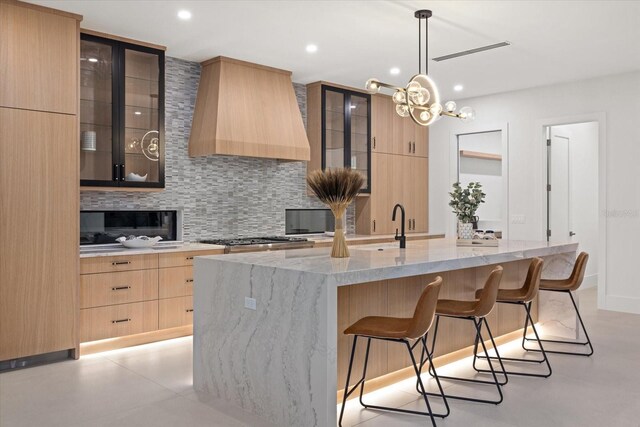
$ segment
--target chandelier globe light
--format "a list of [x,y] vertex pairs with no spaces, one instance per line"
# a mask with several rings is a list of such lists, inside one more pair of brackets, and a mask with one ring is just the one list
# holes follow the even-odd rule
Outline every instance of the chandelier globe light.
[[[410,117],[416,124],[427,127],[442,116],[456,117],[467,123],[475,119],[475,111],[470,107],[463,107],[456,112],[457,106],[454,101],[449,101],[442,105],[437,87],[433,81],[428,75],[428,20],[432,15],[431,10],[417,10],[414,15],[418,19],[419,27],[418,35],[419,43],[419,67],[418,74],[413,76],[405,88],[399,87],[386,83],[374,78],[368,80],[365,85],[365,89],[372,94],[380,92],[382,88],[393,90],[392,100],[395,104],[396,113],[402,117]],[[422,75],[422,60],[421,53],[422,34],[422,23],[423,19],[425,30],[425,50],[424,54],[425,60],[425,71]]]

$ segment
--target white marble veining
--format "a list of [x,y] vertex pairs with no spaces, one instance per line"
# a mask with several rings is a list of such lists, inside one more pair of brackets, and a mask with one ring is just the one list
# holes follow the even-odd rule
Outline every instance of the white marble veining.
[[[195,262],[194,311],[194,388],[259,416],[278,426],[326,426],[335,424],[336,416],[337,290],[338,286],[481,266],[542,256],[550,260],[559,255],[566,260],[575,255],[577,243],[560,244],[537,242],[502,241],[497,248],[458,248],[452,240],[440,239],[408,242],[408,249],[398,249],[395,243],[352,247],[350,259],[330,259],[330,248],[305,249],[199,257]],[[244,308],[245,297],[254,298],[258,304],[255,311]]]

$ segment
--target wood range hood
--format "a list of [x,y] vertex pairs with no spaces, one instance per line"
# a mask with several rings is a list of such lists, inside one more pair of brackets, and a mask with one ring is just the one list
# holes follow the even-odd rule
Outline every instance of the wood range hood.
[[308,161],[310,157],[310,147],[292,84],[291,72],[220,56],[201,63],[202,68],[189,144],[189,155],[193,157],[212,155],[231,155],[288,160]]

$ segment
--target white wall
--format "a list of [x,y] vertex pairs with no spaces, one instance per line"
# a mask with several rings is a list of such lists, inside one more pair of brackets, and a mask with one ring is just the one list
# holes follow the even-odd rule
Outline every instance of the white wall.
[[598,122],[591,122],[557,126],[552,126],[552,134],[569,137],[569,148],[570,196],[571,216],[570,221],[572,231],[577,233],[573,240],[579,242],[579,250],[588,252],[590,257],[585,276],[585,285],[591,286],[596,284],[597,276],[598,244]]
[[[544,227],[543,208],[543,193],[538,188],[543,180],[543,152],[540,146],[541,131],[538,127],[544,120],[598,113],[604,113],[606,123],[601,125],[601,134],[606,151],[599,153],[599,160],[606,160],[604,166],[606,210],[598,212],[606,230],[606,259],[601,260],[599,283],[599,305],[604,308],[640,313],[640,289],[636,266],[640,257],[640,192],[637,175],[640,163],[640,72],[624,74],[463,100],[458,105],[469,105],[476,109],[477,115],[473,128],[507,122],[509,130],[509,151],[508,155],[509,181],[508,204],[510,215],[525,215],[523,224],[509,224],[510,238],[542,240]],[[443,118],[430,127],[430,233],[451,232],[452,217],[447,206],[451,175],[449,169],[450,137],[451,133],[464,133],[464,123],[453,119]]]

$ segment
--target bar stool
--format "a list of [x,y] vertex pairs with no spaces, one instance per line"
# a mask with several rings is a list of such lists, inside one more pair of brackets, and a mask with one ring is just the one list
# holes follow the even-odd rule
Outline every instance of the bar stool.
[[[589,256],[586,252],[582,252],[578,255],[571,274],[569,278],[565,279],[555,280],[541,279],[540,284],[540,291],[559,292],[567,293],[571,300],[586,338],[586,342],[542,339],[538,341],[561,344],[589,346],[589,353],[583,353],[554,350],[546,350],[547,353],[564,354],[590,357],[594,351],[591,342],[572,293],[580,287],[583,281]],[[525,347],[525,341],[532,341],[533,339],[523,337],[522,345],[525,350],[538,352],[543,351],[542,348],[538,349],[530,349]],[[524,325],[526,330],[527,324]]]
[[[441,414],[433,413],[412,350],[421,342],[424,352],[426,348],[426,334],[432,326],[439,292],[442,284],[442,277],[437,278],[425,288],[418,301],[412,318],[403,318],[374,316],[364,317],[347,328],[343,334],[354,336],[342,406],[338,423],[341,427],[346,402],[348,397],[360,386],[359,402],[365,408],[429,416],[434,427],[436,426],[434,417],[444,418],[449,415],[449,407],[437,374],[434,377],[440,391],[439,396],[443,398],[447,413]],[[364,403],[362,399],[364,390],[369,351],[372,339],[401,343],[405,345],[409,353],[419,386],[420,393],[423,397],[427,407],[427,412],[416,411],[370,405]],[[367,343],[363,370],[361,379],[349,390],[349,384],[358,337],[367,338]],[[431,364],[431,354],[427,351],[428,359]],[[410,345],[410,340],[417,340],[414,344]]]
[[[527,325],[530,320],[537,341],[540,349],[543,355],[543,359],[533,359],[505,357],[504,355],[500,357],[502,361],[536,363],[547,363],[547,373],[534,373],[518,371],[505,371],[510,375],[530,376],[548,378],[552,373],[552,368],[543,347],[531,315],[531,308],[532,302],[538,293],[543,264],[542,258],[533,258],[529,266],[526,278],[522,287],[518,289],[499,289],[497,296],[497,303],[521,305],[524,309],[526,314],[526,322],[523,337],[526,337]],[[476,359],[487,359],[486,356],[477,355],[476,351],[478,343],[478,339],[476,337],[473,366],[477,372],[490,372],[485,369],[480,369],[476,367]],[[476,293],[476,298],[479,298],[483,291],[479,289]],[[490,359],[496,359],[496,357],[490,357]],[[487,326],[490,336],[491,333]],[[484,320],[486,324],[486,317]]]
[[[473,322],[476,330],[476,346],[480,342],[487,357],[489,355],[481,332],[483,321],[490,335],[489,325],[484,319],[494,307],[503,271],[502,266],[497,266],[488,277],[478,299],[469,301],[443,299],[438,301],[436,308],[436,320],[431,350],[432,354],[427,357],[431,359],[435,347],[440,317],[448,317],[469,320]],[[490,384],[496,386],[499,396],[498,401],[445,394],[446,398],[477,402],[498,404],[502,402],[503,398],[501,386],[508,382],[508,377],[498,353],[496,345],[491,338],[499,362],[502,369],[499,373],[504,376],[504,381],[499,381],[491,359],[487,359],[493,381],[477,380],[475,379],[440,375],[439,378],[483,384]],[[433,376],[435,368],[429,359],[429,373]],[[420,371],[422,369],[425,359],[421,357]]]

